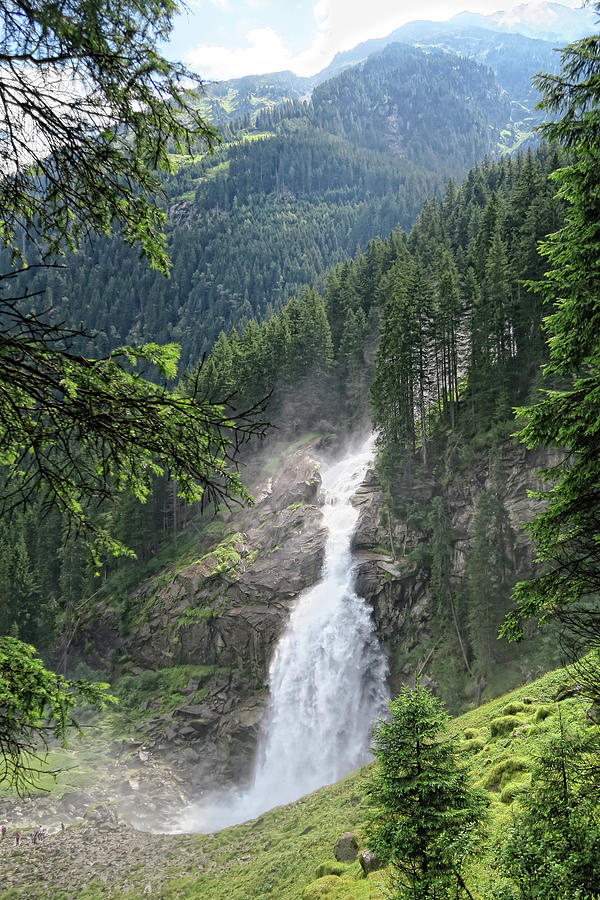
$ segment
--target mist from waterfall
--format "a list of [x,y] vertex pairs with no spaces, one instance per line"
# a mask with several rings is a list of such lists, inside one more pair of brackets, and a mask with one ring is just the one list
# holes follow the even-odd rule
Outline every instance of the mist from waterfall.
[[385,712],[387,663],[375,632],[368,605],[353,591],[355,572],[352,562],[351,541],[359,513],[350,501],[364,477],[373,453],[373,437],[360,448],[323,472],[324,522],[328,532],[322,580],[298,597],[272,659],[269,672],[270,700],[261,728],[252,781],[245,789],[224,791],[189,808],[184,816],[183,830],[213,831],[256,817],[269,808],[292,801],[324,785],[335,782],[368,760],[368,747],[373,720]]

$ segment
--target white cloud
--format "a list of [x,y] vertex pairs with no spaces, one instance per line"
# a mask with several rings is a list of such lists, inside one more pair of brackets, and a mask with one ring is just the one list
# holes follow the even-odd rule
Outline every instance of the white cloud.
[[294,70],[299,71],[298,66],[315,71],[327,64],[335,52],[347,50],[368,39],[383,37],[404,24],[419,18],[436,21],[445,21],[466,8],[472,11],[487,14],[495,12],[500,8],[511,8],[524,0],[446,0],[425,0],[420,6],[416,6],[413,0],[398,0],[394,2],[387,0],[368,0],[367,4],[362,0],[318,0],[313,8],[317,31],[316,37],[311,47],[296,58]]
[[235,78],[248,74],[257,74],[290,68],[293,61],[292,56],[275,30],[269,27],[250,30],[246,36],[248,46],[231,49],[221,46],[202,44],[187,53],[186,62],[205,80],[215,80]]
[[513,7],[523,0],[442,0],[426,0],[417,9],[413,0],[369,0],[365,5],[365,0],[317,0],[314,7],[316,34],[312,44],[308,49],[295,56],[290,65],[294,72],[304,75],[314,74],[328,64],[336,52],[350,49],[362,42],[374,38],[384,37],[397,28],[420,17],[427,20],[444,21],[466,8],[486,14],[497,11],[499,7]]
[[[413,0],[360,0],[316,0],[313,7],[315,28],[312,43],[303,51],[293,54],[280,35],[271,27],[254,28],[246,34],[246,46],[233,48],[207,44],[200,44],[186,55],[187,62],[205,79],[226,79],[252,73],[261,73],[290,69],[301,75],[312,75],[326,66],[337,52],[347,50],[366,40],[385,36],[402,25],[418,18],[442,22],[465,9],[486,15],[503,10],[509,15],[511,10],[522,4],[524,0],[424,0],[417,8]],[[244,0],[246,7],[288,2],[288,0]],[[215,4],[227,9],[232,0],[211,0]],[[565,5],[576,6],[581,0],[558,0]]]

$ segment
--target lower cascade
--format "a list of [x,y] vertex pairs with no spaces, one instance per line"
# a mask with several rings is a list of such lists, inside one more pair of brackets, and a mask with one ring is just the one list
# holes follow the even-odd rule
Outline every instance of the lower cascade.
[[367,604],[353,590],[354,576],[350,544],[359,513],[350,500],[363,479],[373,453],[372,437],[361,448],[322,473],[322,487],[325,494],[324,523],[328,531],[322,580],[298,598],[271,662],[269,674],[270,702],[262,725],[252,781],[245,789],[224,791],[189,808],[184,817],[184,830],[213,831],[256,817],[268,809],[292,801],[351,772],[369,759],[367,749],[374,719],[385,712],[387,663],[378,641]]

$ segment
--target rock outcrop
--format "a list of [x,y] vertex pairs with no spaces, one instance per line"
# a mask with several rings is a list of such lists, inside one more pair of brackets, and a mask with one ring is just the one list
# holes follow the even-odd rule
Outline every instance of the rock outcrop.
[[[83,628],[82,639],[103,659],[111,649],[118,661],[115,674],[129,673],[136,677],[177,666],[196,666],[199,670],[168,709],[159,697],[144,703],[145,717],[137,726],[139,736],[154,759],[175,760],[184,777],[197,790],[234,782],[240,785],[249,774],[267,696],[266,683],[270,659],[295,597],[320,578],[326,537],[320,504],[320,478],[313,444],[287,456],[273,478],[255,488],[256,507],[217,519],[211,526],[216,539],[197,556],[142,585],[130,598],[132,627],[123,635],[116,613],[107,605]],[[356,589],[372,606],[375,625],[390,658],[390,689],[395,694],[403,683],[413,683],[416,671],[430,667],[427,653],[415,661],[418,646],[427,646],[434,630],[429,593],[430,574],[423,560],[427,535],[413,524],[390,517],[384,506],[376,473],[370,471],[353,499],[360,514],[352,545],[357,558]],[[514,444],[505,445],[496,464],[500,469],[504,503],[515,533],[513,568],[520,572],[530,559],[530,545],[520,523],[532,518],[540,505],[528,496],[528,490],[540,487],[534,472],[548,464],[548,457],[537,456]],[[477,499],[491,479],[487,458],[454,477],[442,490],[453,536],[451,578],[458,583],[473,539]],[[424,673],[422,683],[435,685],[428,671]],[[134,806],[134,787],[124,792]]]
[[139,588],[130,598],[132,627],[122,635],[116,613],[107,605],[97,608],[94,618],[85,624],[81,637],[104,660],[111,649],[115,657],[129,661],[126,671],[119,662],[115,674],[127,671],[134,675],[186,665],[206,668],[207,676],[187,684],[181,705],[164,713],[158,697],[141,727],[145,742],[153,752],[177,757],[197,787],[243,780],[250,768],[267,694],[265,689],[270,659],[295,597],[320,578],[326,536],[322,521],[319,466],[314,457],[313,444],[287,457],[274,478],[256,490],[257,503],[253,508],[215,521],[221,531],[211,550],[175,569],[168,569]]
[[[371,604],[377,630],[384,645],[390,650],[391,666],[390,678],[392,694],[397,693],[403,683],[414,683],[416,666],[412,664],[399,665],[413,648],[426,641],[430,631],[429,570],[419,560],[427,536],[412,524],[391,518],[384,510],[380,486],[374,472],[370,472],[353,500],[361,510],[352,545],[358,558],[357,591]],[[549,453],[533,453],[514,443],[506,443],[495,460],[503,490],[503,500],[515,537],[512,564],[515,572],[523,572],[531,560],[531,542],[521,526],[534,517],[541,507],[540,502],[529,496],[529,491],[542,488],[536,473],[551,463]],[[478,459],[468,470],[455,476],[442,490],[453,538],[451,578],[456,583],[463,574],[468,551],[473,544],[475,519],[478,497],[491,483],[489,459]]]

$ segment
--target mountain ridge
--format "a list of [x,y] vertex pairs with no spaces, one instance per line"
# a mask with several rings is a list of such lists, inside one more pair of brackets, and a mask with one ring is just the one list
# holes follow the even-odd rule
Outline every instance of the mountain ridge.
[[[521,43],[522,53],[529,53],[532,62],[545,71],[558,70],[558,56],[552,52],[559,46],[580,38],[593,31],[596,23],[594,13],[585,7],[575,9],[546,0],[534,0],[508,12],[501,10],[488,15],[463,11],[446,21],[412,20],[383,37],[361,42],[349,50],[337,52],[329,64],[312,76],[299,76],[289,70],[263,74],[259,73],[205,85],[205,96],[201,103],[202,110],[216,124],[222,124],[238,117],[255,114],[257,109],[272,106],[283,99],[296,99],[310,94],[314,87],[348,67],[359,64],[391,43],[402,42],[417,45],[431,45],[435,43],[450,51],[469,56],[484,63],[486,54],[508,49],[501,39],[516,39],[511,50],[518,46],[518,39],[541,42],[537,45]],[[502,83],[502,67],[488,62]],[[472,47],[477,41],[484,46],[478,51]],[[287,93],[284,98],[281,93],[284,86]]]

